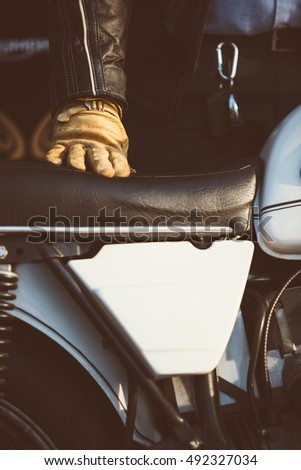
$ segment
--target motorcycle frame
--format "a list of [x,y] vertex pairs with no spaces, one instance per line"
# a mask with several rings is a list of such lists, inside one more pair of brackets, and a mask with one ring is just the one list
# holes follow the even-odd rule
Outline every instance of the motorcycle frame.
[[[76,244],[54,243],[28,243],[25,238],[28,228],[19,232],[9,229],[2,241],[7,253],[1,264],[10,264],[20,277],[21,292],[27,292],[23,298],[17,293],[17,304],[19,299],[21,303],[11,314],[27,323],[52,339],[74,357],[80,365],[86,369],[117,411],[125,426],[125,442],[129,443],[133,439],[148,448],[161,438],[154,419],[154,411],[162,417],[170,434],[169,438],[177,448],[198,449],[203,447],[202,439],[177,410],[176,403],[172,404],[164,395],[151,371],[142,359],[139,351],[128,336],[122,330],[105,305],[78,277],[68,265],[68,261],[73,259],[91,257],[101,248],[101,244],[88,243],[79,248]],[[42,271],[48,270],[57,286],[52,286],[44,281],[41,296],[61,298],[63,304],[67,295],[78,308],[74,311],[74,305],[70,308],[72,315],[65,312],[58,326],[52,327],[51,320],[53,307],[49,304],[44,318],[39,307],[32,309],[32,305],[27,304],[26,295],[32,296],[32,288],[25,285],[31,277],[31,271],[37,262]],[[207,424],[215,438],[215,448],[231,448],[220,421],[218,391],[211,398],[209,392],[216,381],[215,371],[203,376],[198,376],[195,381],[195,390],[201,390],[207,404],[206,409]],[[120,400],[112,389],[107,377],[101,374],[107,359],[112,367],[109,373],[113,375],[113,382],[120,383],[125,397],[122,410]],[[97,349],[105,342],[111,348],[108,356],[88,361],[83,351]],[[90,324],[84,336],[78,327],[78,321]],[[204,247],[208,247],[209,241],[205,236],[209,234],[206,230],[200,233]],[[229,233],[224,226],[217,231],[215,226],[215,232],[227,237]],[[137,411],[137,401],[136,384],[138,384],[140,406]],[[77,337],[81,337],[80,344],[75,347],[72,340]],[[89,338],[89,345],[85,344],[84,337]],[[91,324],[93,331],[92,345],[91,340]],[[62,324],[67,334],[62,333]],[[191,230],[195,236],[195,226]],[[139,422],[139,410],[142,415]],[[133,395],[130,389],[134,389]]]
[[[79,308],[77,315],[93,325],[94,332],[99,336],[98,341],[107,343],[117,356],[122,359],[122,366],[115,361],[117,380],[125,387],[130,387],[129,376],[133,379],[147,396],[141,399],[150,403],[150,408],[159,411],[177,444],[181,448],[197,449],[202,447],[202,440],[175,408],[165,397],[143,361],[139,352],[130,340],[119,327],[106,307],[81,281],[68,266],[66,261],[75,257],[71,253],[65,254],[60,250],[63,245],[57,244],[52,245],[44,243],[35,246],[26,242],[25,233],[20,229],[21,234],[12,229],[12,234],[2,239],[3,249],[8,253],[0,264],[11,265],[19,275],[21,287],[24,276],[29,280],[34,263],[38,261],[40,268],[49,269],[61,288],[46,295],[65,296],[67,291]],[[129,397],[127,411],[121,412],[119,403],[108,382],[98,374],[92,364],[87,361],[82,353],[85,348],[83,343],[80,348],[72,348],[72,338],[79,334],[73,312],[72,317],[65,315],[61,320],[61,325],[65,323],[65,331],[69,329],[71,341],[64,337],[59,330],[52,327],[51,322],[51,307],[46,307],[47,302],[43,303],[48,321],[43,319],[39,309],[33,309],[21,299],[21,304],[17,303],[17,307],[11,314],[47,335],[74,357],[90,374],[118,412],[126,427],[130,427],[129,422],[136,413],[136,403],[132,407]],[[144,437],[136,429],[135,440],[144,445],[148,445],[153,440],[159,439],[156,430],[151,439]],[[146,419],[148,426],[155,429],[151,414]],[[29,290],[25,285],[21,290]],[[21,296],[17,290],[17,300]],[[143,409],[149,405],[144,402]],[[123,366],[125,366],[126,374],[124,373]]]

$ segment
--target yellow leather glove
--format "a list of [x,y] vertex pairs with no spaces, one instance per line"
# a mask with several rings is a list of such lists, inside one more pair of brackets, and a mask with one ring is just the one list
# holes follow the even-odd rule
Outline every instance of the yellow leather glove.
[[127,161],[128,143],[128,139],[125,130],[121,121],[121,108],[113,103],[98,99],[99,100],[86,99],[88,100],[77,101],[64,107],[56,116],[53,128],[53,138],[52,145],[46,156],[47,161],[56,165],[61,165],[66,160],[67,166],[84,171],[88,161],[93,171],[101,175],[108,177],[128,177],[132,171]]

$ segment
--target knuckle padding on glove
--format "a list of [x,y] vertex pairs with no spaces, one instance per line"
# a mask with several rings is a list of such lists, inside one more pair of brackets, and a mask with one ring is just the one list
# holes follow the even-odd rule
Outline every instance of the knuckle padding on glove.
[[[47,159],[53,163],[58,163],[58,161],[63,159],[63,153],[68,153],[68,166],[72,166],[79,169],[85,169],[85,155],[88,154],[89,161],[95,171],[101,174],[112,176],[115,172],[116,165],[116,173],[122,176],[128,176],[130,172],[130,168],[127,161],[128,139],[124,128],[117,111],[117,107],[114,115],[114,108],[107,110],[86,109],[83,103],[78,103],[73,108],[69,108],[59,114],[54,124],[53,133],[53,144],[47,155]],[[111,159],[111,154],[115,155]]]

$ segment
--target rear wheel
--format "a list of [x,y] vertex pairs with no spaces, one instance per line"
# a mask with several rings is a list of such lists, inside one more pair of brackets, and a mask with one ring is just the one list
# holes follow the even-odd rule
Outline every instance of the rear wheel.
[[[16,320],[14,324],[14,332],[5,392],[5,400],[2,415],[0,410],[0,449],[5,442],[7,430],[11,428],[12,439],[16,438],[18,431],[16,427],[17,415],[24,432],[27,426],[32,439],[27,443],[29,449],[38,448],[41,442],[49,448],[68,449],[120,449],[123,426],[112,405],[86,371],[60,347],[46,336],[20,321]],[[24,442],[17,448],[26,449]],[[9,416],[9,420],[5,422],[4,415]]]
[[55,449],[55,446],[45,433],[29,418],[23,413],[11,404],[2,399],[0,402],[0,450],[7,450],[20,449],[27,450],[37,449],[44,450]]

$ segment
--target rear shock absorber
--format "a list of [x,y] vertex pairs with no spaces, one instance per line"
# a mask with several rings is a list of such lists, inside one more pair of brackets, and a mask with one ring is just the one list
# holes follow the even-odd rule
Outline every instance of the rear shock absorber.
[[0,265],[0,399],[4,397],[4,391],[8,366],[9,347],[11,343],[12,323],[13,318],[8,311],[14,309],[14,304],[11,302],[15,300],[16,296],[12,291],[16,289],[18,284],[18,275],[12,271],[10,265]]

